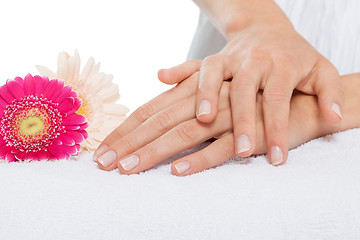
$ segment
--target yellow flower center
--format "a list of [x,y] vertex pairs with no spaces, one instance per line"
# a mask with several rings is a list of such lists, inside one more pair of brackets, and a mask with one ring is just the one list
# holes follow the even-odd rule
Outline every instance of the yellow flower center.
[[34,134],[41,130],[44,126],[44,122],[40,116],[34,115],[35,116],[31,116],[22,120],[20,124],[20,130],[23,135],[29,135]]

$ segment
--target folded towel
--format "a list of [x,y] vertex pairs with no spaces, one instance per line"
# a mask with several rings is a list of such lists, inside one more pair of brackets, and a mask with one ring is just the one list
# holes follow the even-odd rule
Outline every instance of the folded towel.
[[108,172],[99,170],[96,164],[91,160],[92,154],[88,152],[82,153],[77,160],[63,160],[51,162],[0,163],[0,239],[87,239],[218,239],[360,239],[360,144],[359,137],[360,129],[354,129],[315,140],[290,151],[287,163],[279,168],[268,164],[266,156],[251,157],[246,159],[235,158],[218,167],[185,177],[177,177],[171,174],[170,164],[174,158],[170,159],[150,170],[136,175],[120,175],[118,170]]

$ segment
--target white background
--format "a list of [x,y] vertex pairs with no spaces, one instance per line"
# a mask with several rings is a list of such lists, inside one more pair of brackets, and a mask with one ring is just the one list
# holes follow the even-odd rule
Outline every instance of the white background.
[[62,51],[66,51],[73,56],[75,48],[79,51],[83,66],[90,56],[101,62],[100,71],[114,75],[114,81],[119,85],[121,98],[118,102],[127,105],[132,112],[137,107],[170,87],[158,82],[157,75],[158,69],[170,67],[181,63],[185,61],[198,20],[198,7],[190,0],[151,0],[129,1],[122,0],[82,1],[69,0],[55,1],[43,0],[29,1],[23,0],[8,1],[0,0],[0,83],[3,84],[7,79],[19,76],[24,77],[27,73],[38,74],[35,65],[43,65],[56,71],[57,54]]

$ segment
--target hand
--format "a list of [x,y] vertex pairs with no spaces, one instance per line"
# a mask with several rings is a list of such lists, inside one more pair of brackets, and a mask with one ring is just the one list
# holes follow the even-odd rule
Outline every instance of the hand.
[[[215,136],[224,135],[207,147],[195,153],[174,161],[171,168],[174,175],[183,176],[195,173],[218,165],[226,161],[235,155],[233,140],[231,114],[229,97],[230,91],[230,82],[224,82],[219,97],[219,110],[215,121],[209,124],[203,124],[197,120],[194,113],[195,107],[195,99],[198,76],[197,72],[188,79],[140,107],[122,124],[109,135],[102,143],[94,155],[100,168],[104,170],[114,170],[117,166],[122,174],[134,174],[148,169],[165,159]],[[291,101],[291,108],[289,120],[289,146],[292,148],[312,139],[326,134],[358,126],[360,122],[357,104],[359,100],[358,93],[355,89],[360,89],[360,81],[357,86],[346,84],[348,95],[352,100],[347,102],[341,127],[335,128],[328,124],[323,124],[317,105],[316,97],[295,93]],[[256,115],[256,146],[254,150],[254,154],[261,154],[266,152],[264,125],[262,110],[262,96],[259,92],[257,96]]]
[[317,95],[319,99],[319,106],[325,119],[328,123],[337,124],[341,121],[341,110],[343,103],[343,90],[338,73],[334,66],[318,52],[294,30],[290,23],[285,22],[257,22],[229,36],[229,41],[225,48],[218,54],[206,58],[202,63],[193,60],[170,69],[159,71],[159,79],[163,82],[169,84],[177,83],[185,79],[193,73],[200,70],[199,83],[196,98],[197,119],[205,124],[215,120],[218,110],[218,96],[224,80],[232,78],[230,89],[231,107],[234,130],[234,139],[237,155],[244,157],[254,154],[256,147],[256,95],[259,89],[263,89],[263,109],[267,150],[272,164],[277,165],[284,163],[287,159],[288,145],[288,124],[290,100],[294,89],[313,95]]

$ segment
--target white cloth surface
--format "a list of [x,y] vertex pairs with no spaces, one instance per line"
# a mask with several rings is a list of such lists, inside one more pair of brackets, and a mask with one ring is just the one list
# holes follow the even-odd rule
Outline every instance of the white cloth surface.
[[[359,137],[360,129],[355,129],[314,140],[290,151],[287,163],[280,167],[274,167],[267,163],[266,156],[244,159],[233,159],[220,166],[197,174],[182,178],[171,175],[170,168],[171,159],[144,173],[128,176],[119,174],[117,170],[109,172],[101,171],[91,159],[92,153],[82,153],[77,160],[63,160],[52,162],[0,163],[0,240],[71,239],[95,240],[118,239],[261,239],[328,239],[360,239],[360,144]],[[341,73],[360,71],[360,61],[359,28],[360,20],[356,22],[358,9],[353,6],[359,6],[360,0],[332,0],[282,1],[278,3],[285,9],[299,31],[338,67]],[[324,6],[326,11],[321,10]]]
[[265,156],[245,159],[233,159],[218,167],[187,177],[177,177],[171,174],[170,165],[171,159],[144,173],[133,175],[120,175],[117,170],[107,172],[99,170],[88,152],[81,154],[78,160],[61,160],[53,162],[5,163],[0,164],[0,240],[13,239],[74,239],[94,240],[103,239],[236,239],[328,239],[360,239],[360,144],[359,137],[360,129],[355,129],[314,140],[290,151],[287,163],[279,168],[269,165]]

